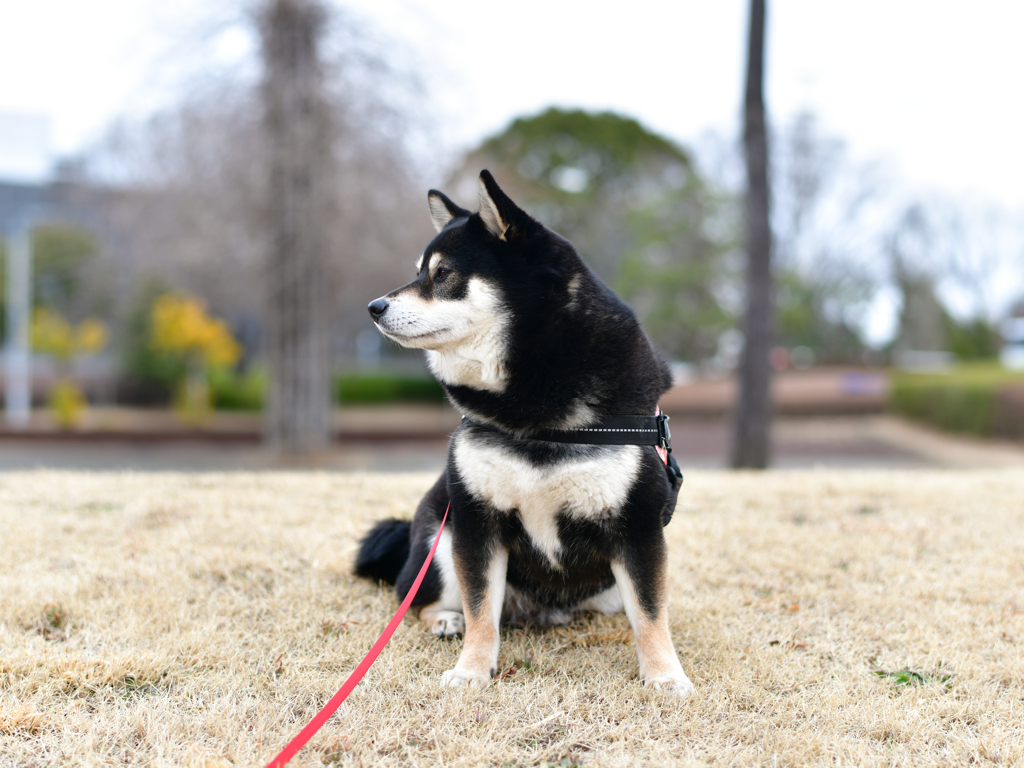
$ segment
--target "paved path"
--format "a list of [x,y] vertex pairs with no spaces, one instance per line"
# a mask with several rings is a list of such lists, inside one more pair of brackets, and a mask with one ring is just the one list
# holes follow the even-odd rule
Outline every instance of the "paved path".
[[[360,442],[342,443],[303,464],[282,463],[254,444],[212,444],[208,442],[137,443],[120,441],[61,442],[57,441],[35,442],[0,440],[0,470],[40,468],[153,471],[230,471],[276,469],[320,469],[338,471],[441,471],[448,447],[445,438],[412,441]],[[775,468],[831,467],[835,468],[1024,467],[1023,444],[955,437],[888,416],[785,418],[777,421],[773,436]],[[727,421],[676,418],[671,423],[676,456],[683,468],[724,468],[728,443]]]

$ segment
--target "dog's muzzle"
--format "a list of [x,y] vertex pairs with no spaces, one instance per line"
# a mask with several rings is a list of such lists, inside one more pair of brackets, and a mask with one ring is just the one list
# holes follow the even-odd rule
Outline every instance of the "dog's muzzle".
[[390,303],[384,298],[378,298],[370,303],[368,306],[369,313],[374,322],[378,322],[387,310]]

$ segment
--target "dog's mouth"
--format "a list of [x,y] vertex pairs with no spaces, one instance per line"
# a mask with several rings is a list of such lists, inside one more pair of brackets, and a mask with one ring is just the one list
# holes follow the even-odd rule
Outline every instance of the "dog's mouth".
[[388,337],[403,345],[414,345],[420,342],[427,342],[451,330],[447,327],[416,334],[404,334],[384,328],[378,323],[378,328]]

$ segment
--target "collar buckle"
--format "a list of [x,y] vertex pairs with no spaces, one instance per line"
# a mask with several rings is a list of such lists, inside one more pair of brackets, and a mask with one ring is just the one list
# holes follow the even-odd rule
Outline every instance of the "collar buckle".
[[671,433],[668,424],[670,417],[663,413],[659,413],[656,417],[659,443],[661,447],[669,453],[672,451],[671,438]]

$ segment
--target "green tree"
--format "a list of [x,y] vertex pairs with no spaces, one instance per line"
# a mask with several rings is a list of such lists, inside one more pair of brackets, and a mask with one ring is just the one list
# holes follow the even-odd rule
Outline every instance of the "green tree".
[[547,225],[570,240],[593,270],[631,303],[659,347],[672,357],[702,359],[713,354],[719,333],[733,323],[718,299],[730,277],[724,257],[732,245],[728,226],[721,226],[723,200],[712,191],[683,148],[623,115],[552,108],[536,116],[519,118],[466,156],[454,178],[457,196],[475,196],[476,177],[481,168],[490,168],[513,199]]
[[638,312],[649,334],[662,351],[677,359],[702,360],[714,356],[721,333],[734,325],[735,320],[717,297],[734,278],[724,258],[730,244],[725,240],[710,239],[706,234],[712,205],[699,178],[691,172],[687,185],[677,189],[670,188],[626,216],[631,238],[613,284]]
[[814,350],[816,361],[824,363],[846,363],[860,359],[864,346],[858,330],[847,318],[845,311],[849,306],[859,306],[865,299],[864,293],[869,289],[864,284],[852,282],[841,275],[831,280],[823,273],[808,275],[802,270],[792,267],[777,270],[775,281],[775,340],[779,345],[790,348],[800,346]]
[[[97,236],[91,231],[77,224],[55,223],[36,226],[31,232],[33,306],[50,308],[75,321],[91,315],[105,316],[109,298],[104,279],[105,273],[101,264],[102,251]],[[0,334],[6,334],[6,241],[0,237]]]
[[65,314],[75,314],[87,291],[87,271],[97,260],[100,250],[96,236],[90,231],[75,225],[65,224],[51,224],[37,226],[32,233],[34,302],[53,308]]
[[947,311],[943,310],[943,319],[949,350],[962,360],[992,360],[998,358],[1002,343],[1000,332],[982,317],[959,321]]
[[776,286],[776,343],[787,347],[804,346],[813,349],[817,362],[848,363],[861,360],[865,346],[861,334],[869,307],[880,283],[873,261],[878,248],[875,222],[885,204],[875,167],[855,165],[848,160],[843,142],[823,131],[813,113],[799,113],[773,137],[771,165],[773,264]]

